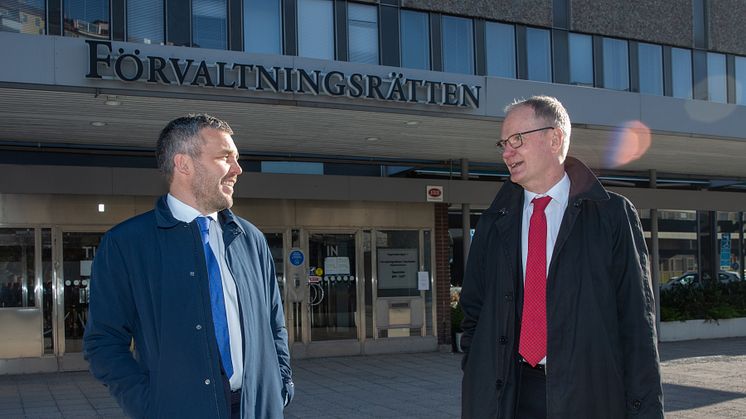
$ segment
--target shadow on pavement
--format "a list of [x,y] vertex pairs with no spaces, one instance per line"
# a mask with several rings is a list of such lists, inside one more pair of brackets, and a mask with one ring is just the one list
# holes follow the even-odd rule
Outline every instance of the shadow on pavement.
[[746,355],[746,339],[742,338],[714,339],[671,342],[660,342],[659,347],[661,361],[668,361],[685,358],[689,358],[709,356],[737,356]]
[[674,384],[664,383],[663,390],[665,396],[664,403],[665,412],[674,412],[693,409],[725,402],[737,399],[746,398],[746,394],[737,392],[731,392],[692,386],[686,386]]

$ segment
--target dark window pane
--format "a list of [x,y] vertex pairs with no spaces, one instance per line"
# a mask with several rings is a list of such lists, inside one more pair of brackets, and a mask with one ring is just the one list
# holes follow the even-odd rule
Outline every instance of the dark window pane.
[[282,30],[281,9],[279,0],[244,0],[244,40],[245,50],[249,52],[273,54],[281,54]]
[[510,78],[515,78],[516,73],[515,34],[514,26],[495,22],[486,22],[486,55],[487,75]]
[[127,0],[127,41],[149,44],[163,44],[164,40],[164,10],[162,1],[144,0]]
[[226,0],[193,0],[192,7],[192,36],[193,46],[197,47],[219,49],[227,49],[227,4]]
[[401,61],[402,67],[409,68],[426,69],[430,69],[429,19],[427,13],[419,12],[408,10],[401,10]]
[[109,0],[68,0],[64,2],[64,36],[82,37],[100,39],[110,39],[109,16]]
[[0,4],[0,31],[33,34],[45,34],[45,18],[46,14],[45,7],[45,2],[42,0],[3,0]]

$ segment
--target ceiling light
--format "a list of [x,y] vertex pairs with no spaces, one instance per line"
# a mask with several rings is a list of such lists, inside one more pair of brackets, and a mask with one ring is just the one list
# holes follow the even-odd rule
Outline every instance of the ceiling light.
[[380,139],[377,137],[368,137],[367,136],[366,141],[373,142],[377,141]]
[[106,105],[113,106],[119,106],[121,103],[117,98],[116,96],[107,96],[107,100],[105,102]]
[[89,124],[95,127],[102,127],[108,125],[104,122],[100,121],[94,121]]
[[411,126],[415,126],[419,124],[419,121],[407,121],[406,120],[405,125]]
[[101,213],[105,212],[105,204],[101,203],[99,203],[98,206],[98,212],[103,212]]

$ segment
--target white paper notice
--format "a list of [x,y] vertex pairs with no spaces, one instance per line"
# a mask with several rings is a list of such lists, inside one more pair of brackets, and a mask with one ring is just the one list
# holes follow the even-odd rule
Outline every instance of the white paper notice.
[[429,276],[429,272],[425,271],[419,271],[418,274],[418,290],[423,291],[429,290],[430,280]]

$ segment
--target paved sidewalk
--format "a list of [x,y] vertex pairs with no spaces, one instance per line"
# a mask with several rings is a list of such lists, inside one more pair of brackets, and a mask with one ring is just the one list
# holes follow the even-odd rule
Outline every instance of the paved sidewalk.
[[[460,410],[460,355],[448,353],[423,353],[378,356],[326,358],[293,361],[297,397],[286,411],[286,418],[340,418],[347,419],[382,418],[458,418]],[[663,343],[661,350],[667,418],[746,418],[746,338]],[[0,419],[23,418],[119,418],[124,416],[103,386],[99,384],[86,372],[0,376]]]

